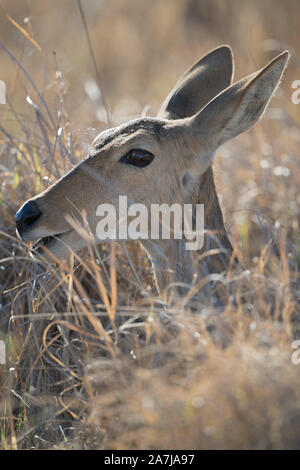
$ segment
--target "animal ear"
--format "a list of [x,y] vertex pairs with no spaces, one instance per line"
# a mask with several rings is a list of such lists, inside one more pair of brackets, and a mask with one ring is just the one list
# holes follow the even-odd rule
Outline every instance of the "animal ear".
[[229,46],[224,45],[212,51],[202,58],[184,73],[181,77],[164,102],[158,114],[160,118],[172,119],[185,118],[193,115],[201,109],[219,93],[231,84],[233,73],[233,61],[232,52]]
[[196,155],[200,155],[200,147],[202,155],[206,154],[207,156],[203,157],[207,162],[201,161],[201,168],[205,167],[207,168],[212,161],[212,156],[220,145],[248,130],[263,114],[270,100],[280,81],[290,54],[286,51],[277,57],[261,70],[244,78],[222,92],[203,109],[193,117],[188,119],[190,128],[192,129],[192,140]]

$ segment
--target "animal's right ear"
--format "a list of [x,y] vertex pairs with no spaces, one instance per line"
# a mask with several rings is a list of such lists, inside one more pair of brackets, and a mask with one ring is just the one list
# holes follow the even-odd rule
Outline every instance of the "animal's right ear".
[[231,84],[233,76],[233,61],[232,52],[229,46],[224,45],[212,51],[202,58],[183,74],[164,102],[157,117],[169,119],[176,119],[189,117],[195,114],[199,111],[218,94]]

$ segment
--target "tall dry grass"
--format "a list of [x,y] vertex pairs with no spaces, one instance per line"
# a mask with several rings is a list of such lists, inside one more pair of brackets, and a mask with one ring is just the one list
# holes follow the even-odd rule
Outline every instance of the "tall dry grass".
[[88,96],[95,73],[76,2],[47,2],[6,2],[1,14],[1,78],[7,83],[7,105],[0,110],[1,147],[0,268],[0,332],[7,345],[8,368],[2,366],[0,437],[2,449],[79,448],[173,448],[253,448],[299,448],[300,414],[299,367],[291,362],[293,340],[300,339],[299,311],[299,140],[300,108],[291,103],[291,82],[300,77],[298,48],[299,2],[272,0],[247,2],[242,0],[212,1],[155,0],[151,3],[142,1],[82,2],[97,62],[101,83],[113,124],[137,116],[149,106],[152,114],[181,73],[200,56],[221,43],[229,43],[235,51],[237,78],[254,71],[283,49],[290,48],[292,58],[281,88],[264,118],[254,129],[220,150],[215,166],[219,190],[231,238],[245,268],[242,274],[230,273],[234,294],[223,307],[213,305],[209,291],[204,291],[196,312],[181,304],[166,305],[156,296],[150,264],[137,244],[89,247],[85,254],[74,255],[73,266],[62,265],[50,271],[32,261],[27,244],[21,243],[15,236],[14,215],[21,203],[54,181],[84,156],[95,131],[106,127],[102,98]]

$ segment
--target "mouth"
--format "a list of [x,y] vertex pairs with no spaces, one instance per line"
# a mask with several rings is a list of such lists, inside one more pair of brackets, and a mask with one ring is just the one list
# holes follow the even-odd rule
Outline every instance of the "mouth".
[[32,254],[42,253],[41,252],[45,246],[48,250],[51,250],[51,246],[58,241],[62,242],[62,238],[64,235],[68,234],[73,230],[69,230],[69,231],[58,234],[52,236],[46,236],[40,239],[32,245],[30,252],[31,251]]

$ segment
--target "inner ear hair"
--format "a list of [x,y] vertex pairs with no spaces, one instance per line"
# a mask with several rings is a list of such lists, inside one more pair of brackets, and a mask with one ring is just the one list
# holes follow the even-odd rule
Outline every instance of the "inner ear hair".
[[228,45],[223,45],[213,50],[203,57],[185,72],[180,78],[165,100],[158,114],[158,117],[169,119],[179,119],[189,117],[193,115],[201,109],[219,93],[230,85],[232,81],[234,65],[233,64],[233,58],[231,49]]

